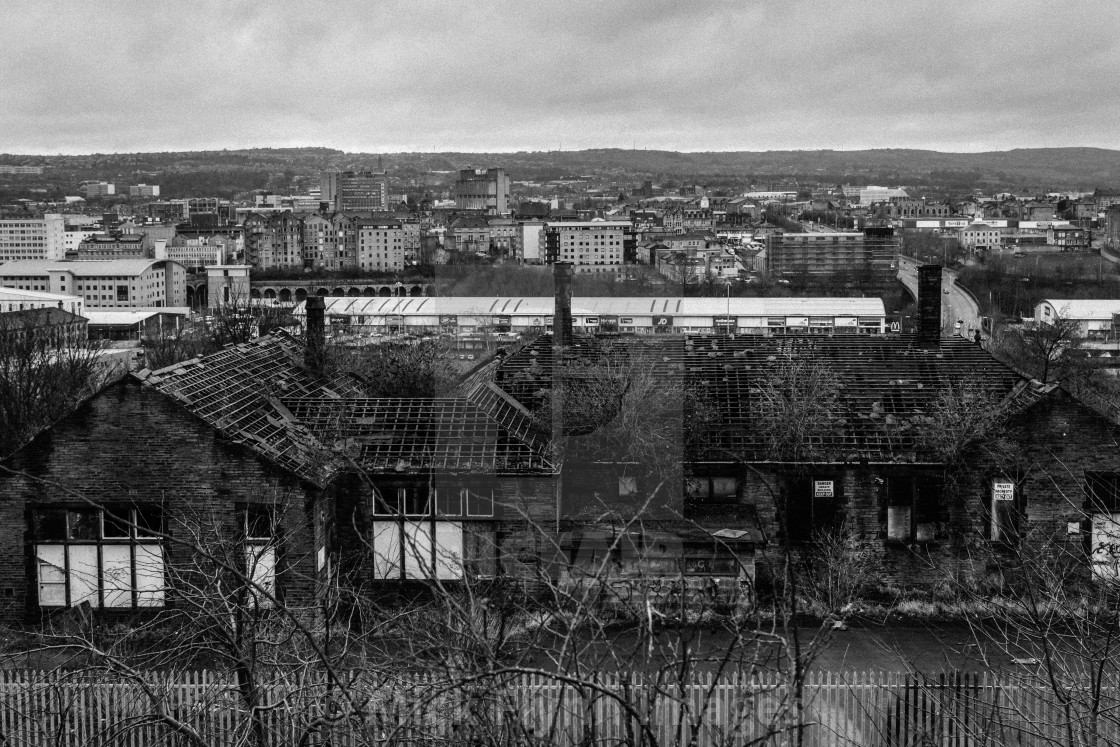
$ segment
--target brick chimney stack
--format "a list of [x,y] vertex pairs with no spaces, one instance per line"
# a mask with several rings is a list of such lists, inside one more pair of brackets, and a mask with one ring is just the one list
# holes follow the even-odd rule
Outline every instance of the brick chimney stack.
[[923,347],[936,348],[940,346],[941,326],[942,266],[938,265],[921,265],[918,269],[918,308],[917,341]]
[[554,266],[554,278],[555,300],[553,328],[553,340],[555,346],[567,346],[571,344],[573,332],[572,315],[572,286],[573,264],[568,262],[556,262]]
[[305,364],[308,369],[317,372],[322,372],[325,355],[325,299],[321,296],[308,296],[305,303],[306,322],[305,333]]

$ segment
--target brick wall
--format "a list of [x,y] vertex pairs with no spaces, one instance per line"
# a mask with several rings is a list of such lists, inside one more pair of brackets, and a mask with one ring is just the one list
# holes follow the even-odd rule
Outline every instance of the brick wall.
[[[8,624],[40,618],[28,518],[30,506],[85,506],[84,500],[100,504],[155,504],[163,507],[169,533],[177,540],[193,544],[191,535],[201,523],[218,527],[230,538],[238,531],[239,509],[250,503],[274,503],[283,507],[281,523],[282,544],[279,572],[281,593],[289,604],[303,605],[315,597],[314,541],[318,512],[313,509],[318,494],[306,490],[298,480],[262,461],[246,449],[223,440],[216,432],[160,395],[127,379],[103,392],[7,460],[6,465],[18,474],[0,473],[0,612],[0,621]],[[191,565],[190,546],[168,541],[165,545],[169,567],[183,569]]]

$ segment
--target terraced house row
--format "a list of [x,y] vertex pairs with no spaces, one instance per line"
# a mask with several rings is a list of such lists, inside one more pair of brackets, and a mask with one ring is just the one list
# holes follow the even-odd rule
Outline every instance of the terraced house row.
[[[370,398],[359,375],[328,375],[323,366],[323,300],[309,300],[306,341],[279,333],[158,371],[142,371],[95,396],[6,460],[0,482],[3,622],[35,622],[70,607],[88,604],[97,615],[142,615],[183,602],[177,584],[192,563],[192,542],[232,547],[259,603],[312,608],[328,584],[347,583],[366,595],[431,583],[456,584],[482,578],[537,587],[608,575],[613,584],[649,578],[744,599],[773,576],[773,559],[809,551],[829,533],[843,530],[869,552],[875,572],[891,585],[923,587],[945,576],[985,575],[989,559],[1021,543],[1053,542],[1083,557],[1085,577],[1116,578],[1116,558],[1108,551],[1120,526],[1120,452],[1117,427],[1056,386],[1029,381],[965,339],[941,339],[936,308],[914,336],[677,334],[637,336],[572,336],[570,291],[564,296],[562,275],[552,332],[468,371],[453,389],[436,398]],[[982,414],[1000,425],[980,443],[938,437],[938,425]],[[798,411],[810,427],[783,428]]]

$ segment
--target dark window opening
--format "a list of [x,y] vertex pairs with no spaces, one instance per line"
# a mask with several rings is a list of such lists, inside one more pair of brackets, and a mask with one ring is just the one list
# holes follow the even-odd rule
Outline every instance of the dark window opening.
[[840,525],[841,513],[839,508],[843,500],[843,483],[837,476],[816,476],[789,481],[786,486],[786,507],[785,524],[790,542],[813,542],[819,533],[834,531]]
[[887,536],[889,540],[908,542],[926,542],[936,540],[939,532],[940,502],[943,481],[940,475],[918,475],[902,477],[893,477],[888,480]]
[[739,499],[739,483],[737,478],[733,476],[696,476],[685,479],[685,492],[686,500],[697,503],[737,504]]
[[1085,508],[1092,513],[1120,513],[1120,472],[1108,472],[1086,471],[1086,495]]

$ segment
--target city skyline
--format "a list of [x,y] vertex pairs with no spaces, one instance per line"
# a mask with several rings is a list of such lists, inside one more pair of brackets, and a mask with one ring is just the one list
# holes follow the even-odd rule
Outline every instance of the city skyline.
[[352,152],[503,152],[613,148],[686,151],[853,150],[890,147],[965,152],[1068,146],[1120,148],[1120,137],[1109,126],[1120,114],[1120,100],[1099,83],[1120,63],[1120,24],[1105,3],[1080,3],[1057,14],[1041,3],[989,3],[962,13],[954,2],[900,7],[891,4],[719,3],[693,7],[673,3],[450,6],[424,2],[314,6],[192,3],[171,14],[155,6],[121,4],[106,8],[42,3],[7,4],[0,11],[9,42],[1,50],[0,152],[38,155],[325,146]]

